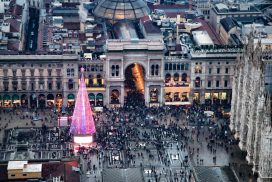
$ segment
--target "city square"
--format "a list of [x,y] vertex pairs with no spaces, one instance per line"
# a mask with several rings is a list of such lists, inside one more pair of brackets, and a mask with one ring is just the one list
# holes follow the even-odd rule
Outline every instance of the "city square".
[[272,182],[272,5],[270,0],[225,0],[221,1],[199,0],[73,0],[1,0],[0,5],[0,182],[16,181],[63,182]]

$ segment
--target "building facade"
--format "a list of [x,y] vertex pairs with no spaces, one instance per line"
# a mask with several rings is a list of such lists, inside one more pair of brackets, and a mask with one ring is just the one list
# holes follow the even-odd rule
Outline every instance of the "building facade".
[[232,83],[234,71],[234,67],[236,63],[236,58],[240,50],[236,48],[231,48],[229,49],[218,49],[208,50],[192,51],[191,54],[191,84],[190,82],[191,87],[190,98],[194,101],[204,104],[204,103],[209,104],[215,103],[220,104],[230,104],[231,100],[232,90]]
[[123,106],[127,97],[125,89],[125,82],[126,78],[125,74],[126,70],[130,65],[135,64],[140,65],[142,70],[144,79],[138,81],[144,88],[144,95],[145,105],[148,106],[154,104],[162,104],[164,101],[163,97],[164,91],[163,75],[164,45],[162,40],[148,40],[144,39],[132,40],[119,40],[109,39],[107,42],[107,48],[105,64],[105,68],[106,90],[105,103],[107,106],[114,105],[118,105]]
[[260,42],[254,47],[254,38],[250,37],[243,53],[238,60],[238,62],[235,69],[232,94],[233,98],[231,104],[231,122],[230,126],[235,135],[240,141],[239,146],[242,150],[247,152],[247,158],[248,163],[253,165],[253,171],[259,175],[258,182],[272,182],[272,162],[271,164],[272,146],[271,103],[271,91],[269,91],[268,84],[265,82],[266,68],[271,65],[271,53],[264,53]]
[[[0,59],[1,63],[0,72],[1,81],[0,84],[0,94],[1,98],[0,100],[1,106],[6,107],[20,106],[24,107],[33,108],[39,107],[40,108],[51,107],[55,106],[60,107],[68,104],[68,97],[74,101],[78,83],[78,63],[77,65],[78,58],[77,56],[51,55],[11,55],[9,56],[2,56]],[[69,75],[67,72],[69,69]]]

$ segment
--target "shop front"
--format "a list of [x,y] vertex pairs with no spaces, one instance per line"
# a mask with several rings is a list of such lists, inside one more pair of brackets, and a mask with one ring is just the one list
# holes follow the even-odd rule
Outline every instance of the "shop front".
[[12,103],[13,107],[17,107],[20,106],[20,102],[21,104],[19,96],[16,94],[12,96]]
[[47,107],[52,108],[54,107],[55,100],[54,99],[54,95],[52,94],[48,94],[47,97]]
[[12,101],[10,96],[6,94],[6,95],[3,96],[3,106],[6,107],[11,107],[12,105]]

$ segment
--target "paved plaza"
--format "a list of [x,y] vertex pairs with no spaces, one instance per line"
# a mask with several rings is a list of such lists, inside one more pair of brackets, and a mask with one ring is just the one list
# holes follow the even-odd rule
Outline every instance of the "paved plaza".
[[[210,123],[200,121],[199,124],[191,123],[188,113],[185,109],[168,107],[155,109],[139,108],[133,109],[127,108],[112,110],[106,110],[102,113],[96,113],[95,116],[97,132],[96,137],[96,142],[92,148],[87,148],[81,147],[78,153],[74,154],[70,136],[68,128],[55,128],[57,117],[53,110],[49,110],[33,112],[19,110],[1,111],[1,139],[4,141],[0,155],[0,160],[43,160],[47,159],[52,160],[64,160],[75,159],[80,162],[81,176],[81,181],[87,181],[92,182],[97,181],[125,181],[129,177],[130,182],[139,180],[147,182],[156,181],[183,181],[201,181],[201,179],[209,179],[211,182],[218,179],[222,181],[233,181],[238,179],[245,182],[254,180],[253,176],[249,175],[250,168],[245,162],[243,154],[238,150],[237,143],[228,131],[226,119],[214,120]],[[38,121],[33,121],[33,117],[39,117]]]

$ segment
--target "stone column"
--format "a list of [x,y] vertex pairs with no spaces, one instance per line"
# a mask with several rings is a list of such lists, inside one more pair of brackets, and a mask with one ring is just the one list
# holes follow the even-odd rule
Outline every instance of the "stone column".
[[18,86],[17,90],[22,90],[22,83],[20,82],[22,82],[21,78],[18,78]]
[[160,94],[159,92],[160,96],[159,94],[160,98],[160,106],[163,105],[164,105],[164,90],[163,86],[160,86]]
[[104,104],[109,108],[110,100],[110,87],[108,83],[106,86],[106,91],[104,100]]
[[121,91],[121,98],[120,99],[121,101],[120,102],[122,107],[124,104],[124,83],[122,83],[121,86],[120,90],[121,88],[120,93]]
[[145,83],[145,88],[144,92],[145,104],[147,106],[149,106],[150,101],[149,97],[150,98],[149,88],[150,86],[146,81]]

